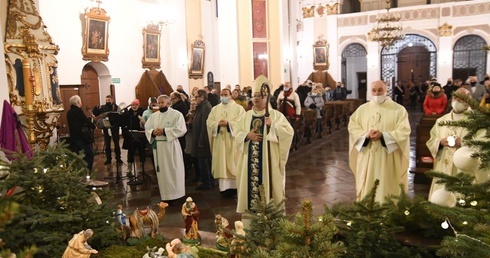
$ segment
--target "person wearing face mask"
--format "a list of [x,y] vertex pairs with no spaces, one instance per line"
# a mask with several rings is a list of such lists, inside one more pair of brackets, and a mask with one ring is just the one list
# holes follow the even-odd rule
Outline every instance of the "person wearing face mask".
[[447,98],[445,94],[443,92],[439,83],[433,83],[431,88],[427,91],[427,94],[423,104],[424,115],[441,115],[445,112],[447,104]]
[[231,90],[227,89],[222,89],[220,95],[221,103],[212,108],[206,122],[212,156],[211,168],[211,172],[214,178],[219,180],[219,187],[220,191],[224,197],[233,197],[236,193],[236,168],[238,157],[238,152],[235,147],[234,138],[235,134],[234,129],[237,121],[242,117],[246,110],[241,106],[235,103],[231,96]]
[[279,111],[285,115],[288,120],[293,123],[297,119],[300,117],[301,111],[301,106],[300,99],[297,93],[294,91],[290,82],[285,82],[282,93],[281,91],[277,98],[277,106]]
[[204,89],[198,89],[194,96],[197,104],[192,123],[193,142],[192,149],[192,157],[197,158],[199,165],[199,170],[201,178],[201,184],[195,190],[210,190],[214,185],[214,180],[211,174],[211,159],[212,157],[206,122],[210,113],[212,108],[211,104],[208,100],[208,95]]
[[[120,140],[119,133],[119,125],[113,125],[109,128],[103,128],[104,140],[106,160],[104,164],[107,165],[111,164],[112,157],[111,154],[111,138],[114,144],[114,151],[116,155],[116,160],[118,164],[122,164],[123,162],[121,159],[121,151],[119,141]],[[114,103],[114,99],[112,95],[107,95],[105,99],[106,102],[105,105],[99,105],[93,109],[93,113],[96,117],[105,113],[110,112],[120,111],[120,108]]]
[[150,116],[148,120],[145,124],[145,134],[152,148],[155,163],[156,173],[161,200],[166,202],[170,205],[174,205],[177,199],[185,196],[185,170],[182,150],[178,138],[184,136],[187,131],[184,116],[178,111],[170,107],[170,97],[166,95],[160,95],[157,100],[159,111]]
[[324,101],[321,94],[320,95],[319,89],[323,89],[321,85],[313,87],[310,94],[309,92],[307,99],[306,97],[306,99],[304,104],[307,108],[315,111],[316,125],[316,135],[321,136],[321,117],[322,119],[321,111],[324,105]]
[[[444,126],[440,125],[441,122],[467,120],[465,113],[469,108],[469,106],[461,100],[454,96],[451,103],[452,109],[449,113],[437,119],[434,125],[430,131],[430,138],[426,144],[434,159],[434,170],[440,172],[445,173],[454,177],[458,172],[458,168],[453,164],[453,156],[456,150],[460,148],[464,144],[462,140],[467,133],[467,129],[462,127]],[[444,184],[436,184],[437,179],[433,179],[432,182],[429,194],[429,201],[438,201],[433,198],[433,193],[437,190],[444,188]],[[462,87],[455,92],[464,95],[465,95],[471,98],[471,92],[467,89]]]
[[485,93],[485,87],[481,84],[478,83],[478,79],[477,76],[472,76],[469,78],[470,82],[470,89],[472,98],[479,102],[481,102],[482,99]]
[[376,81],[371,84],[371,90],[372,100],[362,105],[352,114],[348,125],[349,137],[349,165],[354,174],[356,185],[356,196],[358,201],[363,199],[373,188],[375,180],[379,179],[379,184],[375,200],[382,203],[387,195],[399,195],[401,191],[399,185],[403,184],[406,192],[408,189],[408,179],[407,172],[409,164],[410,152],[410,134],[411,130],[406,109],[387,97],[387,85],[382,81]]

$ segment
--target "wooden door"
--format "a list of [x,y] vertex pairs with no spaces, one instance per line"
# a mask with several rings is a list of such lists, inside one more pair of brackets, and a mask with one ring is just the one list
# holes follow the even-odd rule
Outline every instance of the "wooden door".
[[[416,82],[420,81],[424,82],[430,79],[430,53],[425,47],[421,46],[416,46],[414,47],[407,47],[401,50],[398,55],[398,72],[396,80],[400,81],[404,87],[405,93],[409,93],[409,86],[412,79]],[[408,104],[409,98],[409,94],[405,94],[404,99]]]
[[82,108],[85,113],[88,117],[91,115],[91,110],[96,106],[100,104],[99,86],[99,82],[98,75],[94,68],[90,66],[86,65],[82,70],[81,81],[82,87],[79,88],[79,94],[81,98],[82,102]]
[[366,72],[357,72],[358,90],[358,98],[364,100],[364,102],[366,101],[367,89],[367,76]]
[[60,85],[60,94],[63,105],[64,110],[62,114],[60,116],[58,123],[58,136],[61,137],[65,137],[69,135],[69,130],[67,122],[66,114],[70,108],[70,104],[69,100],[72,96],[80,94],[79,93],[79,89],[80,85]]

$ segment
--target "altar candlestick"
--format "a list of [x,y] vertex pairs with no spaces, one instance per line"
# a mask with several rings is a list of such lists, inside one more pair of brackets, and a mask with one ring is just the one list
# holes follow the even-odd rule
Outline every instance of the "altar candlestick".
[[23,73],[24,85],[24,90],[25,102],[27,107],[32,105],[33,103],[33,97],[31,79],[31,72],[29,60],[27,58],[22,60]]

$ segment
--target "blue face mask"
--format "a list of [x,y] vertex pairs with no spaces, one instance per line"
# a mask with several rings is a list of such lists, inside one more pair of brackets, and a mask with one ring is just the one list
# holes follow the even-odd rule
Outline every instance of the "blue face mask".
[[230,100],[229,99],[228,97],[221,97],[220,101],[222,102],[220,103],[227,104],[228,104]]

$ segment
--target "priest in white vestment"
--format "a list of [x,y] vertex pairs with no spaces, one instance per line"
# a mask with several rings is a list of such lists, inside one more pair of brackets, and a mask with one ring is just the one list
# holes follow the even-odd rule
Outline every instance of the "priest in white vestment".
[[409,140],[411,131],[407,112],[405,108],[387,97],[387,85],[382,81],[374,81],[371,86],[372,100],[362,105],[351,115],[348,127],[349,135],[349,165],[354,174],[356,183],[356,196],[358,201],[362,200],[372,189],[377,178],[380,182],[377,191],[375,200],[382,203],[387,195],[400,195],[400,184],[404,185],[405,190],[408,190],[408,179],[407,175],[409,160],[410,145]]
[[[465,112],[470,108],[467,104],[455,97],[451,101],[452,111],[437,119],[430,132],[430,138],[426,144],[434,159],[434,171],[447,174],[454,177],[459,171],[457,167],[453,164],[453,159],[454,153],[461,147],[465,145],[462,139],[468,133],[467,128],[450,126],[442,126],[438,124],[447,121],[457,121],[467,119]],[[443,184],[436,184],[437,178],[433,178],[429,194],[428,201],[439,202],[443,200],[437,200],[438,196],[434,195],[435,200],[432,198],[435,191],[445,188]],[[461,87],[455,92],[471,97],[471,93],[468,89]],[[476,180],[477,183],[481,183],[486,180],[480,180],[479,173],[475,172]],[[483,131],[477,133],[475,137],[478,138],[483,138]]]
[[171,201],[185,196],[185,170],[182,151],[178,138],[184,135],[187,131],[183,115],[178,111],[170,108],[170,97],[166,95],[160,95],[157,100],[160,110],[151,115],[145,124],[145,130],[147,139],[152,147],[160,195],[162,201]]
[[[278,111],[271,108],[267,101],[267,95],[260,91],[261,86],[264,82],[268,82],[267,78],[261,75],[254,81],[253,92],[253,108],[245,113],[236,125],[235,136],[235,142],[241,154],[238,165],[237,176],[237,191],[238,195],[237,212],[242,213],[250,209],[250,201],[259,196],[259,187],[263,184],[265,191],[265,197],[266,201],[273,199],[276,205],[285,199],[285,169],[294,132],[290,124],[283,114]],[[266,106],[268,106],[270,116],[266,118]]]
[[237,189],[236,182],[236,167],[238,162],[239,154],[235,145],[235,133],[234,131],[235,125],[240,118],[244,115],[245,111],[243,107],[235,103],[231,96],[231,90],[227,89],[222,89],[220,95],[220,99],[221,103],[212,108],[207,120],[208,135],[212,154],[212,167],[211,171],[214,179],[219,179],[219,188],[222,193],[229,189]]

